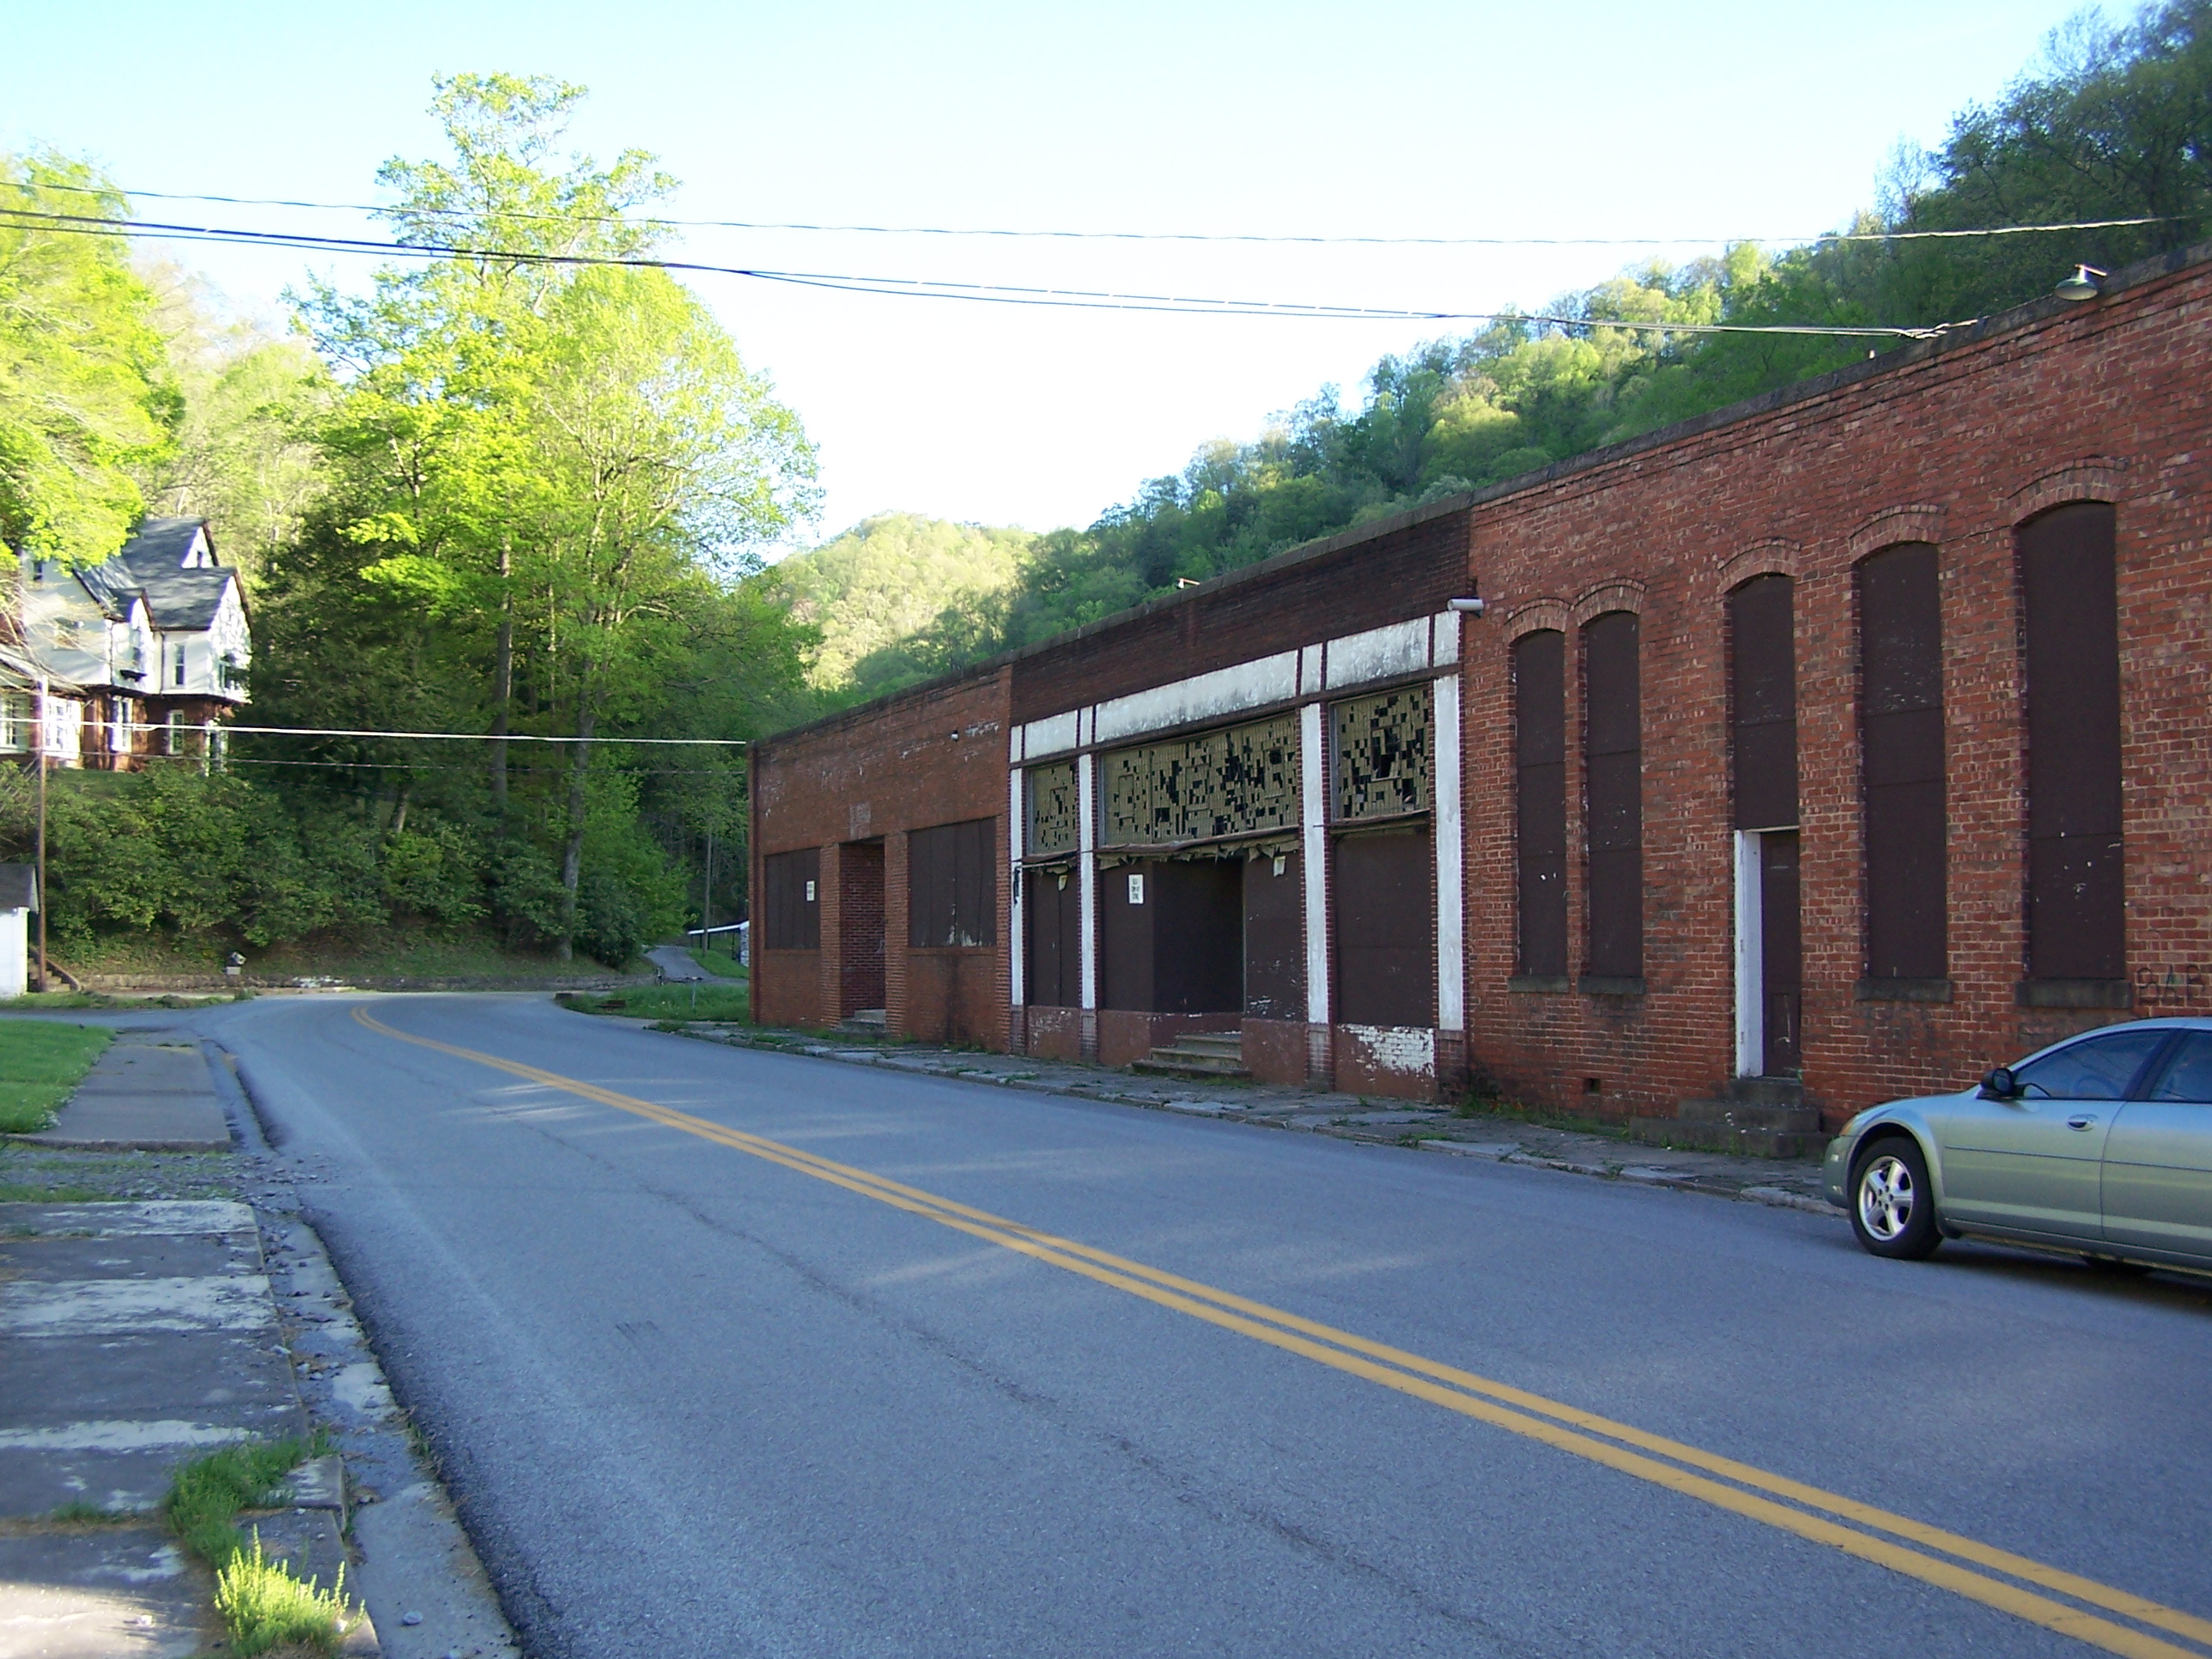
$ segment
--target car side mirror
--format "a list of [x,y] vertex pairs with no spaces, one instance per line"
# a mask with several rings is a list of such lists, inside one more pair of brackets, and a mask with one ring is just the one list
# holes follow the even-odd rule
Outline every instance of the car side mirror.
[[2009,1067],[1999,1066],[1990,1071],[1982,1080],[1982,1090],[1985,1096],[2003,1100],[2018,1098],[2021,1091],[2014,1073]]

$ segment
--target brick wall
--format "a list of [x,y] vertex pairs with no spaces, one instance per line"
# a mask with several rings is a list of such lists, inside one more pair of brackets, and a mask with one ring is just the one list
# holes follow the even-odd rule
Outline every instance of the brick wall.
[[[1831,1121],[1896,1094],[1961,1087],[1984,1067],[2114,1014],[2021,1009],[2025,831],[2015,526],[2046,505],[2089,497],[2118,504],[2130,962],[2139,1013],[2212,1010],[2212,848],[2203,832],[2212,795],[2206,677],[2212,610],[2204,490],[2212,461],[2212,271],[2201,264],[2082,307],[1478,506],[1471,526],[1472,574],[1491,611],[1463,635],[1471,1060],[1522,1095],[1559,1105],[1669,1115],[1680,1097],[1714,1091],[1734,1067],[1733,901],[1724,614],[1728,590],[1767,569],[1796,577],[1807,1094]],[[1528,626],[1566,626],[1622,602],[1643,611],[1647,987],[1641,999],[1510,993],[1515,903],[1509,644]],[[1856,1001],[1863,934],[1853,565],[1881,545],[1924,538],[1941,547],[1948,746],[1950,1003]],[[1579,964],[1583,921],[1579,813],[1570,811],[1571,939]],[[1577,685],[1570,671],[1569,798],[1581,796]]]
[[[881,989],[890,1029],[899,1036],[974,1042],[1000,1050],[1007,1045],[1007,895],[1002,871],[998,884],[1000,948],[955,952],[908,951],[906,834],[938,824],[982,817],[994,818],[1000,863],[1006,843],[1006,674],[1000,670],[968,675],[760,744],[751,750],[754,891],[762,891],[761,860],[771,854],[819,847],[822,946],[818,952],[759,951],[752,981],[757,1018],[820,1027],[867,1005],[861,993],[875,988],[868,958],[876,939],[882,939]],[[919,959],[948,955],[969,958],[953,968]]]

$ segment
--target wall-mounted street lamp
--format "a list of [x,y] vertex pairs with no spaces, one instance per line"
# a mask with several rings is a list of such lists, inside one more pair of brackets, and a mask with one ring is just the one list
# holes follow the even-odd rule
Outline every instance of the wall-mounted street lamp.
[[1485,614],[1486,610],[1486,602],[1484,599],[1477,597],[1451,599],[1449,602],[1449,608],[1452,611],[1473,617],[1480,617]]
[[2097,280],[2109,275],[2107,271],[2084,264],[2076,265],[2075,274],[2056,284],[2054,291],[2057,296],[2069,301],[2082,302],[2096,299],[2101,292]]

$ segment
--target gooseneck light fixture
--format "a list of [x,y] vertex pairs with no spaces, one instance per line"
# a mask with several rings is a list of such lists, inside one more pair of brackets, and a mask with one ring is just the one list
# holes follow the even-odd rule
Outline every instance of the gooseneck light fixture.
[[2053,291],[2057,296],[2069,301],[2082,302],[2096,299],[2101,292],[2097,280],[2109,275],[2106,271],[2085,264],[2077,264],[2075,274],[2057,284]]

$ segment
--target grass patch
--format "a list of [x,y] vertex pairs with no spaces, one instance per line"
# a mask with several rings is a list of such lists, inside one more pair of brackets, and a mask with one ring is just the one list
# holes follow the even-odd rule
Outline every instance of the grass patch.
[[0,1181],[0,1202],[78,1203],[100,1201],[108,1195],[100,1190],[83,1186],[64,1184],[54,1185]]
[[58,1110],[112,1040],[112,1033],[104,1029],[48,1022],[0,1022],[0,1133],[32,1133],[50,1127]]
[[228,1447],[179,1467],[163,1504],[164,1516],[179,1540],[217,1572],[216,1605],[231,1632],[233,1653],[250,1656],[287,1644],[331,1652],[354,1616],[343,1592],[343,1571],[329,1591],[295,1577],[283,1562],[265,1559],[257,1530],[249,1541],[233,1524],[241,1509],[272,1507],[282,1502],[281,1482],[300,1462],[320,1450],[317,1442],[291,1438]]
[[50,1511],[48,1520],[56,1523],[76,1526],[116,1526],[138,1524],[145,1519],[143,1513],[137,1510],[108,1509],[80,1500],[63,1504]]
[[665,984],[608,993],[562,993],[555,999],[561,1006],[585,1013],[617,1015],[658,1020],[702,1020],[722,1023],[750,1023],[747,987],[709,984],[678,985]]
[[735,957],[718,951],[700,947],[690,948],[689,953],[701,969],[709,974],[729,978],[746,978],[750,970]]

